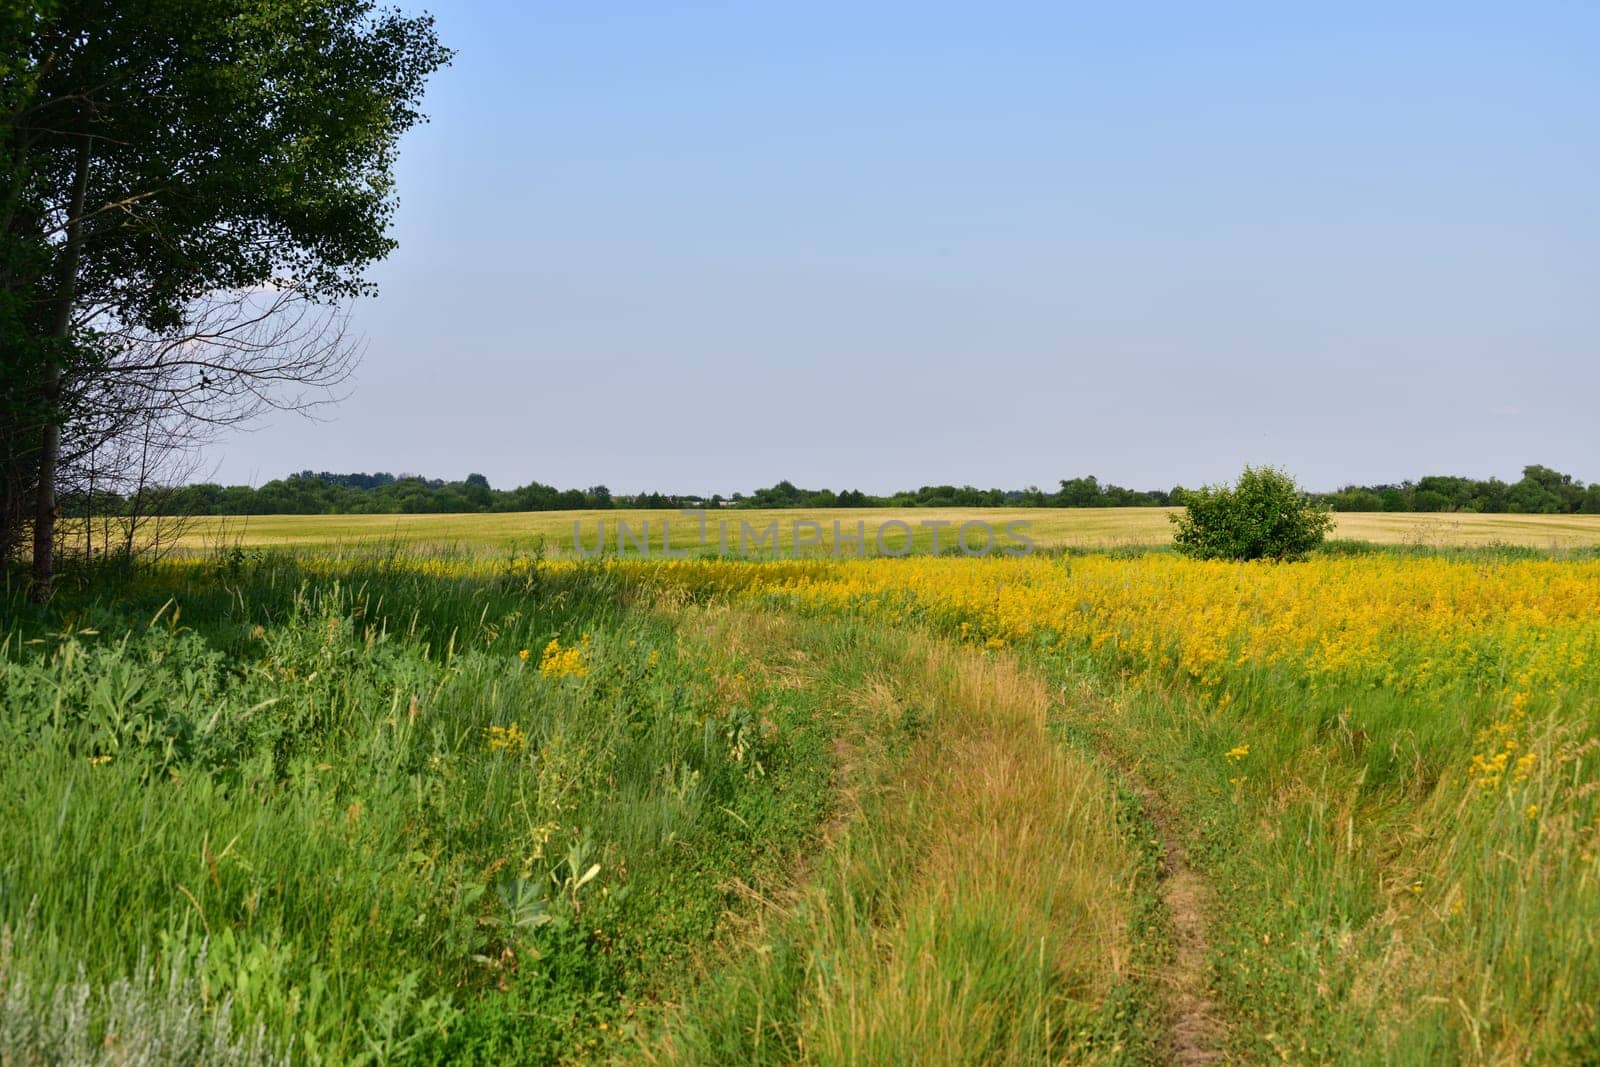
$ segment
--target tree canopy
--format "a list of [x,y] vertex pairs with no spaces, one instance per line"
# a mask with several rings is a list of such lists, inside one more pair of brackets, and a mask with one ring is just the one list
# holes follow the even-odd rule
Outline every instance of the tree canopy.
[[[12,555],[22,525],[33,525],[35,582],[48,593],[58,461],[85,410],[129,393],[155,417],[175,407],[201,420],[243,418],[240,395],[268,401],[275,387],[327,380],[327,358],[273,354],[290,346],[246,342],[251,358],[237,358],[238,333],[285,309],[280,295],[219,321],[213,297],[258,290],[326,304],[370,291],[364,271],[395,246],[386,229],[396,205],[393,170],[400,137],[417,122],[425,79],[449,59],[430,18],[381,9],[366,0],[25,0],[0,14],[0,122],[0,338],[6,385],[0,392],[0,561]],[[208,395],[222,398],[222,407],[206,409]]]
[[1300,560],[1323,541],[1333,521],[1326,505],[1312,501],[1286,472],[1270,467],[1246,466],[1235,484],[1204,487],[1181,494],[1184,511],[1170,516],[1175,526],[1174,544],[1181,553],[1199,559],[1255,560],[1259,559]]

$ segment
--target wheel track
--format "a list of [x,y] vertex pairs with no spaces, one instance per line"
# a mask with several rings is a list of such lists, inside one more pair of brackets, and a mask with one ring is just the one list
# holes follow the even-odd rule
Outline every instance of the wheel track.
[[1165,981],[1170,1030],[1167,1062],[1181,1066],[1220,1063],[1225,1032],[1221,1011],[1209,990],[1209,924],[1207,916],[1211,901],[1210,888],[1188,862],[1187,854],[1172,827],[1170,814],[1160,796],[1152,789],[1136,780],[1133,786],[1155,828],[1163,855],[1159,892],[1173,930],[1174,964]]
[[1210,887],[1189,862],[1171,805],[1140,774],[1137,766],[1113,747],[1100,725],[1110,717],[1105,713],[1084,714],[1084,705],[1103,706],[1104,699],[1084,683],[1076,694],[1063,693],[1065,717],[1083,731],[1096,758],[1106,765],[1138,799],[1143,815],[1154,831],[1162,857],[1157,892],[1172,929],[1173,955],[1171,969],[1161,977],[1168,1023],[1165,1063],[1186,1067],[1223,1062],[1226,1031],[1223,1012],[1210,991],[1210,956],[1209,917],[1213,898]]

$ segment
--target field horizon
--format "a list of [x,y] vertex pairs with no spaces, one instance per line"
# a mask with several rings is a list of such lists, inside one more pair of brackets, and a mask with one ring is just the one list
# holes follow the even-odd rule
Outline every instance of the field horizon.
[[[197,516],[161,539],[185,554],[240,548],[291,548],[399,546],[414,550],[528,550],[539,544],[551,558],[573,557],[573,524],[578,523],[586,548],[594,548],[597,523],[604,523],[607,551],[615,553],[620,522],[636,535],[625,554],[634,554],[638,533],[647,528],[651,554],[660,554],[664,523],[671,551],[703,555],[719,552],[719,523],[726,523],[726,555],[739,555],[741,523],[749,525],[746,542],[753,551],[769,524],[777,523],[781,555],[792,554],[795,524],[817,523],[817,544],[802,544],[800,554],[831,555],[835,521],[845,536],[840,555],[877,554],[877,532],[887,524],[904,523],[914,532],[910,551],[922,554],[933,549],[933,523],[942,523],[940,548],[953,547],[960,526],[974,522],[987,523],[995,532],[998,546],[1021,544],[1005,537],[1008,525],[1019,523],[1036,548],[1088,550],[1170,545],[1172,524],[1166,518],[1181,508],[908,508],[728,509],[707,512],[704,543],[696,517],[675,510],[631,509],[455,514]],[[1600,515],[1559,515],[1377,512],[1336,514],[1330,538],[1386,545],[1443,548],[1511,546],[1557,551],[1600,547]],[[889,553],[900,553],[905,531],[893,526],[883,533]],[[864,523],[865,553],[848,543],[857,523]],[[982,531],[973,530],[969,541],[978,544]],[[800,533],[802,543],[813,534],[809,527]]]

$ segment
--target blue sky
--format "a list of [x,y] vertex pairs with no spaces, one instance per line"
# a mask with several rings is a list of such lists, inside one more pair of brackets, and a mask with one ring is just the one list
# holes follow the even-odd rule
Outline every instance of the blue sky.
[[1083,474],[1142,488],[1225,480],[1246,462],[1283,464],[1313,489],[1441,472],[1510,477],[1534,461],[1600,481],[1600,4],[549,4],[452,1],[428,5],[457,60],[429,89],[430,124],[407,137],[399,169],[398,251],[372,273],[382,292],[353,313],[368,348],[351,395],[315,422],[280,414],[214,451],[218,480],[257,483],[300,468],[487,475],[493,483],[729,493],[779,480],[873,491],[942,482],[1019,486]]

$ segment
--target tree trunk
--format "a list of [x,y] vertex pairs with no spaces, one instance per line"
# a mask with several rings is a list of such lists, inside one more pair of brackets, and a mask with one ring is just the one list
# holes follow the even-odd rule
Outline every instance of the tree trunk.
[[38,603],[45,603],[51,596],[54,576],[54,542],[57,511],[55,488],[60,449],[62,414],[60,408],[66,342],[69,337],[82,241],[82,221],[90,156],[90,139],[80,133],[67,233],[62,255],[61,273],[51,337],[60,342],[60,350],[52,352],[43,392],[47,417],[41,445],[33,530],[33,558],[31,598]]
[[84,553],[85,559],[92,563],[94,538],[92,529],[95,487],[95,464],[91,456],[88,469],[87,492],[84,513]]

